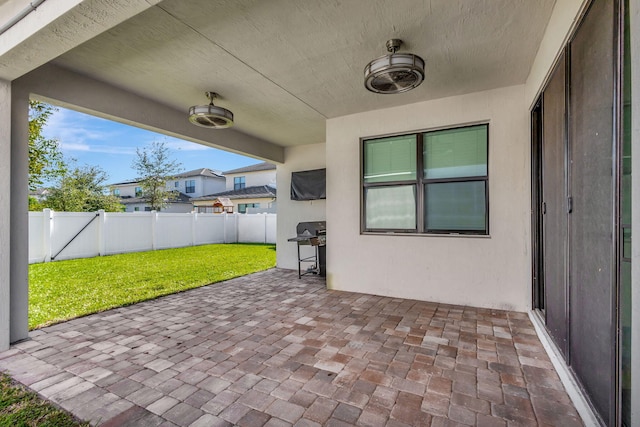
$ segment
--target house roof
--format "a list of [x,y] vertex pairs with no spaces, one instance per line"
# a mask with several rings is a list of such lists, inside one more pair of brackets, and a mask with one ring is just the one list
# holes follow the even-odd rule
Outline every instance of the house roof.
[[233,204],[229,198],[223,197],[219,197],[215,199],[214,198],[214,202],[216,200],[224,207],[228,207],[233,206]]
[[29,193],[30,196],[44,196],[49,194],[50,193],[50,189],[49,188],[39,187],[34,190],[30,190]]
[[[171,179],[192,177],[193,176],[203,176],[215,178],[223,178],[222,173],[218,171],[214,171],[208,168],[200,168],[180,173],[172,176]],[[132,184],[138,183],[142,180],[138,177],[137,179],[126,181],[110,184],[110,186]]]
[[[141,197],[121,197],[119,201],[120,203],[125,205],[132,204],[143,204],[147,202]],[[178,193],[178,197],[169,203],[185,203],[190,204],[191,200],[189,196],[180,192],[176,192]]]
[[225,197],[231,199],[267,198],[272,198],[276,197],[276,188],[268,185],[261,186],[244,187],[243,189],[226,191],[204,196],[189,199],[192,201],[197,201],[214,200],[221,197]]
[[261,171],[272,170],[276,170],[276,165],[271,163],[265,162],[252,165],[231,170],[223,172],[226,175],[230,174],[245,173]]
[[140,180],[138,179],[134,179],[132,180],[125,181],[109,184],[107,185],[109,186],[124,185],[131,184],[135,184],[140,182]]
[[173,178],[183,178],[195,176],[204,176],[218,178],[223,178],[222,173],[218,171],[214,171],[208,168],[201,168],[193,170],[174,175]]

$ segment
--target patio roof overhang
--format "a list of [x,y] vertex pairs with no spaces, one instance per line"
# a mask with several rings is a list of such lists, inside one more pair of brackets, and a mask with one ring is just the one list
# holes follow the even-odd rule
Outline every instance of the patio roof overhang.
[[[528,75],[556,1],[496,0],[480,3],[453,0],[388,2],[355,1],[347,4],[280,0],[266,3],[254,0],[213,2],[204,0],[126,1],[99,2],[91,0],[67,2],[66,9],[50,0],[0,36],[0,78],[12,81],[44,65],[42,69],[31,75],[28,83],[50,91],[61,84],[51,77],[46,85],[39,81],[56,65],[56,75],[68,77],[67,84],[83,84],[87,78],[104,88],[92,107],[82,106],[82,100],[72,99],[73,91],[59,91],[60,97],[29,91],[64,105],[118,118],[117,107],[137,96],[185,118],[189,107],[202,102],[204,91],[215,90],[221,96],[217,103],[232,110],[236,117],[235,132],[282,147],[325,142],[325,119],[361,112],[524,83]],[[425,82],[415,90],[398,96],[379,96],[363,89],[363,68],[369,61],[385,52],[384,42],[391,37],[404,39],[403,49],[421,55],[427,62]],[[282,161],[279,155],[255,152],[234,141],[221,147],[241,151],[258,158]],[[188,138],[198,132],[178,125],[170,131]],[[124,121],[149,126],[141,117],[121,117]],[[233,133],[224,131],[224,138]]]

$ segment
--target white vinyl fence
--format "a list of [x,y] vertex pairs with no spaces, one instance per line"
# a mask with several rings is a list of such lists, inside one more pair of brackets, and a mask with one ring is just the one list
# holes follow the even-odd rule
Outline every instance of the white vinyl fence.
[[142,251],[218,243],[276,243],[276,214],[236,214],[135,212],[131,213],[106,213],[102,211],[93,213],[67,212],[56,212],[46,209],[41,212],[29,212],[29,263],[36,263]]

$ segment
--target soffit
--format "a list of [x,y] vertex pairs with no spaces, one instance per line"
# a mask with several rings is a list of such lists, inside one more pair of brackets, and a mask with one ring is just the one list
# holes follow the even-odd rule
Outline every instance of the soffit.
[[[395,0],[383,1],[361,0],[338,1],[296,0],[165,0],[57,58],[57,64],[104,81],[186,112],[191,105],[207,103],[203,91],[214,90],[222,96],[215,104],[233,110],[237,129],[284,146],[324,142],[325,119],[371,110],[524,83],[556,0]],[[369,61],[386,53],[385,42],[391,37],[405,40],[402,50],[421,55],[427,62],[425,82],[415,90],[400,95],[376,95],[363,88],[363,68]]]

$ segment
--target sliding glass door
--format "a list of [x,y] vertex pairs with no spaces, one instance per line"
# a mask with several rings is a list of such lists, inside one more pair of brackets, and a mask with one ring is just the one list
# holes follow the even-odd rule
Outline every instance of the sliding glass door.
[[624,137],[630,106],[622,99],[630,99],[630,81],[624,79],[621,70],[622,34],[624,5],[615,0],[594,0],[561,55],[532,114],[532,166],[534,253],[534,299],[549,332],[594,408],[606,425],[623,425],[629,414],[630,362],[629,338],[630,334],[630,175],[631,143]]

